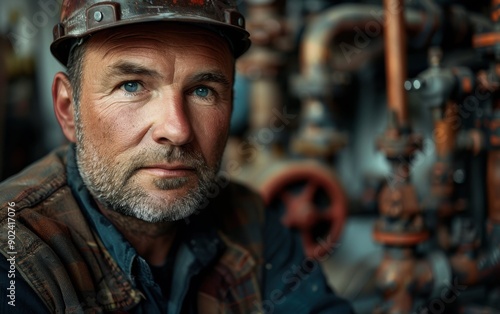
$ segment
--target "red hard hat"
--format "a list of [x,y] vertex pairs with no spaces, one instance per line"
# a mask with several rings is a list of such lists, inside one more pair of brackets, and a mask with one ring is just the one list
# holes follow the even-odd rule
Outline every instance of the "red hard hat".
[[51,46],[51,52],[62,64],[67,65],[70,51],[76,40],[98,31],[118,26],[139,23],[159,21],[172,21],[203,25],[218,32],[229,41],[235,57],[240,57],[250,46],[249,34],[245,29],[245,21],[243,16],[238,10],[233,0],[145,0],[137,1],[123,0],[113,1],[91,0],[64,0],[62,4],[60,23],[55,26],[53,32],[54,40]]

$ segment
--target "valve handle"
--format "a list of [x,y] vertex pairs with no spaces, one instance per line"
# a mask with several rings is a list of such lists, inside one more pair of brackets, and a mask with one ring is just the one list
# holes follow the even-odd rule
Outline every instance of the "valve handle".
[[[282,223],[289,228],[296,229],[300,232],[306,256],[317,259],[331,253],[331,249],[335,246],[342,231],[346,219],[347,199],[337,179],[329,168],[315,163],[305,162],[301,163],[291,163],[278,172],[273,174],[261,187],[261,192],[267,205],[277,200],[284,203],[286,211],[282,218]],[[319,193],[328,200],[318,198]],[[298,185],[300,189],[296,190]]]

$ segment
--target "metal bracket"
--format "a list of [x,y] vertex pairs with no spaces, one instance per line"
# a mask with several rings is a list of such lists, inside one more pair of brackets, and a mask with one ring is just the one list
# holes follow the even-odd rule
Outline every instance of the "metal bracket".
[[97,4],[88,8],[86,12],[87,26],[87,30],[89,30],[103,26],[108,24],[115,23],[120,20],[120,4],[116,3],[108,2],[110,3],[103,3]]

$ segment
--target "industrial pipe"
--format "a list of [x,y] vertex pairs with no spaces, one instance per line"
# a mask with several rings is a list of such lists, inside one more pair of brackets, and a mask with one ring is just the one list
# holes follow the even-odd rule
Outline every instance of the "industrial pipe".
[[[264,1],[246,0],[247,10],[247,28],[251,35],[253,44],[250,49],[237,63],[238,71],[250,80],[250,108],[251,108],[249,120],[250,133],[256,133],[260,130],[265,129],[269,127],[269,121],[272,121],[273,109],[281,113],[283,104],[281,88],[277,78],[282,69],[285,64],[285,48],[282,43],[286,41],[287,33],[284,18],[284,0],[270,0]],[[274,143],[276,141],[266,141],[265,145]]]
[[384,10],[386,13],[386,22],[384,25],[385,61],[388,86],[387,85],[388,109],[396,114],[399,126],[404,128],[408,127],[408,115],[407,96],[404,87],[404,83],[407,78],[406,34],[403,10],[404,10],[404,3],[400,0],[384,0]]
[[416,247],[428,239],[429,233],[425,226],[415,189],[410,180],[410,173],[411,161],[415,152],[423,146],[421,137],[412,133],[408,118],[408,108],[406,92],[404,86],[407,78],[405,13],[403,0],[384,0],[385,23],[384,27],[385,59],[387,78],[387,106],[390,118],[388,126],[382,138],[377,141],[378,148],[385,153],[387,159],[391,166],[394,179],[382,188],[379,197],[379,206],[380,216],[374,225],[373,236],[375,240],[383,245],[384,256],[376,274],[376,283],[380,293],[383,297],[384,301],[379,308],[375,309],[374,313],[387,313],[391,314],[410,313],[414,303],[415,293],[420,278],[419,274],[428,273],[417,259]]
[[[295,80],[294,90],[299,96],[322,95],[329,95],[335,80],[334,70],[342,72],[355,71],[364,63],[379,55],[383,50],[383,46],[375,44],[370,48],[370,44],[382,35],[384,22],[395,14],[385,14],[382,8],[377,5],[355,4],[340,4],[332,7],[314,17],[304,30],[303,40],[300,49],[300,62],[301,76]],[[422,48],[430,44],[432,39],[443,23],[441,14],[435,6],[423,5],[424,9],[404,8],[404,23],[401,28],[401,32],[407,30],[412,42],[418,42]],[[482,31],[487,31],[491,29],[491,23],[481,15],[467,12],[458,6],[451,6],[447,12],[453,31],[447,35],[447,39],[456,44],[462,43],[468,39],[466,34]],[[353,42],[340,42],[334,54],[332,52],[332,43],[336,43],[342,33],[355,33]],[[335,62],[339,58],[343,58],[343,62]]]

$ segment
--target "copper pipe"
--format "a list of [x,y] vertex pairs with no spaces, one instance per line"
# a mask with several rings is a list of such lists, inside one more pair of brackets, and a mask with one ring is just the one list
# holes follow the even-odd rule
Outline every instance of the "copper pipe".
[[391,166],[394,179],[381,190],[379,197],[380,217],[375,224],[373,234],[374,240],[384,245],[384,258],[377,270],[377,283],[385,301],[382,308],[376,309],[373,313],[386,313],[391,314],[410,313],[416,296],[413,290],[416,285],[420,272],[416,269],[419,262],[415,253],[416,246],[426,240],[429,234],[425,226],[421,213],[421,208],[414,188],[410,181],[410,162],[416,150],[421,147],[421,139],[410,131],[408,117],[407,98],[404,86],[407,74],[406,47],[406,33],[403,0],[384,0],[385,23],[384,28],[384,37],[385,57],[389,119],[388,126],[382,138],[377,143],[379,147],[385,154]]
[[384,0],[384,10],[386,13],[386,22],[384,26],[385,36],[385,56],[386,72],[388,83],[387,89],[388,95],[388,106],[390,110],[396,113],[398,120],[398,125],[404,127],[408,125],[408,119],[407,96],[403,86],[407,78],[406,35],[404,17],[404,5],[402,0]]
[[[458,118],[457,104],[453,101],[449,101],[441,108],[433,108],[434,120],[434,134],[436,154],[436,161],[433,166],[430,178],[431,189],[429,198],[427,198],[428,203],[423,207],[435,210],[440,218],[450,217],[459,211],[464,209],[457,203],[453,201],[454,186],[452,161],[458,131],[455,124]],[[443,249],[448,241],[446,239],[447,232],[441,232],[442,239],[447,241],[441,241]],[[441,229],[441,223],[437,230],[443,231],[448,229]]]
[[439,160],[446,160],[452,155],[455,144],[457,133],[457,129],[454,123],[458,120],[458,110],[456,109],[457,105],[454,101],[448,101],[443,109],[439,108],[438,111],[444,111],[444,116],[435,120],[434,123],[434,134],[435,138],[436,154]]
[[[380,6],[347,4],[335,6],[314,18],[306,28],[300,52],[301,64],[301,76],[295,85],[296,91],[302,98],[304,112],[307,114],[307,109],[319,104],[325,114],[324,118],[331,119],[326,117],[328,113],[327,105],[331,102],[333,79],[331,65],[334,59],[332,55],[331,44],[338,34],[355,31],[354,44],[359,47],[350,46],[358,53],[343,55],[346,59],[345,66],[340,69],[356,69],[360,64],[360,60],[366,61],[378,53],[372,49],[379,49],[381,45],[368,46],[373,38],[378,37],[382,32],[384,20],[384,14]],[[326,151],[323,155],[328,158],[335,153],[334,147],[342,147],[344,141],[337,142],[332,130],[328,129],[321,133],[329,134],[325,138],[328,143],[328,149],[320,148]],[[407,11],[411,21],[409,28],[423,29],[426,21],[424,16],[421,12],[413,11]],[[311,127],[302,129],[316,132],[317,130]],[[339,70],[339,66],[335,64],[335,70]],[[338,47],[342,48],[343,43],[339,43]],[[430,28],[434,29],[437,23]]]
[[[429,286],[433,286],[434,293],[441,293],[445,290],[438,284],[443,283],[453,285],[458,284],[462,289],[468,285],[472,285],[494,283],[500,271],[500,248],[498,244],[500,237],[500,205],[496,205],[494,209],[490,208],[489,214],[490,222],[490,247],[477,259],[476,254],[479,247],[477,233],[466,224],[462,225],[458,234],[459,238],[454,255],[450,258],[443,252],[430,255],[424,260],[417,260],[412,246],[406,244],[397,248],[392,248],[386,244],[394,241],[390,238],[392,234],[379,231],[383,228],[375,229],[374,237],[386,245],[384,249],[385,256],[378,270],[377,281],[387,302],[383,313],[409,313],[414,299],[418,296],[430,296]],[[401,81],[404,77],[406,65],[404,46],[401,42],[403,34],[393,30],[399,27],[397,23],[388,19],[385,39],[390,42],[385,46],[388,51],[387,59],[388,88],[393,90],[393,94],[389,93],[389,108],[400,117],[398,122],[404,126],[408,126],[406,107],[406,99],[400,89]],[[456,133],[451,123],[457,115],[457,110],[446,110],[445,102],[450,109],[454,106],[453,100],[448,99],[450,95],[441,98],[437,97],[435,101],[442,98],[444,102],[437,103],[434,109],[436,130],[441,139],[437,138],[436,146],[438,159],[447,160],[453,152]],[[402,2],[398,0],[387,0],[384,5],[388,9],[392,9],[401,28],[400,15]],[[488,187],[497,186],[500,182],[500,176],[494,177],[493,171],[489,169]],[[500,154],[489,152],[490,164],[495,164],[494,168],[500,168],[495,165],[500,163]],[[449,197],[448,187],[444,184],[443,189],[437,196]],[[399,235],[404,239],[410,235],[407,228]],[[403,57],[392,61],[391,52],[395,57],[399,52]],[[487,82],[488,91],[492,91],[493,82]],[[376,225],[381,225],[385,220],[381,219]],[[498,95],[494,93],[494,98],[498,100]],[[494,108],[497,101],[493,100]],[[500,127],[500,119],[497,126]],[[495,203],[500,204],[500,200]],[[383,214],[383,218],[388,216]]]
[[[308,77],[312,77],[319,71],[325,70],[329,68],[331,53],[331,45],[339,34],[358,30],[358,37],[361,41],[363,36],[369,41],[382,34],[383,24],[384,17],[380,6],[372,5],[350,4],[340,4],[332,7],[316,17],[308,24],[304,34],[304,38],[301,47],[301,71],[303,76]],[[413,33],[417,33],[424,28],[425,23],[427,22],[425,13],[414,10],[406,10],[408,24],[407,26]],[[359,66],[359,62],[355,62],[357,54],[353,56],[353,62],[347,61],[340,70],[354,70]],[[359,49],[363,54],[364,43],[359,42],[355,49]],[[438,21],[430,21],[432,30],[436,29],[438,25]],[[368,26],[370,27],[370,31],[366,32]]]
[[[355,71],[364,63],[379,55],[383,50],[383,46],[375,43],[371,46],[368,45],[382,35],[385,14],[380,6],[376,5],[356,4],[342,4],[334,6],[315,16],[305,29],[300,49],[301,75],[306,84],[311,87],[325,84],[324,88],[319,87],[313,90],[326,91],[332,87],[327,81],[331,73],[331,64],[338,71]],[[400,30],[407,30],[410,38],[417,38],[420,43],[428,43],[442,23],[439,12],[434,12],[435,8],[426,11],[404,8],[404,27]],[[472,32],[476,29],[484,31],[491,28],[491,23],[481,15],[468,13],[458,6],[452,6],[449,10],[452,27],[456,28],[451,35],[453,42],[458,43],[468,39],[463,33]],[[332,53],[332,44],[337,42],[339,35],[345,33],[354,33],[354,42],[344,43],[349,51],[345,54],[340,47]],[[335,61],[340,58],[342,62]]]

